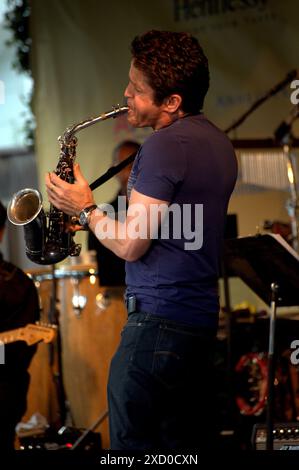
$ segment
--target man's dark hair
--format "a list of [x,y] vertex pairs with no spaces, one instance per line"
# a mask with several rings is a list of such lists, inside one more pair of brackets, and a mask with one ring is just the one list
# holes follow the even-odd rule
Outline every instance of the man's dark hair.
[[5,225],[5,224],[7,217],[7,212],[5,208],[1,202],[0,200],[0,229],[2,229]]
[[199,44],[197,39],[188,33],[151,30],[140,36],[135,37],[131,45],[131,50],[134,66],[145,74],[149,84],[154,91],[154,101],[156,105],[161,105],[166,98],[173,94],[178,93],[182,98],[182,110],[187,113],[198,113],[201,109],[203,105],[204,99],[209,87],[209,73],[208,60]]

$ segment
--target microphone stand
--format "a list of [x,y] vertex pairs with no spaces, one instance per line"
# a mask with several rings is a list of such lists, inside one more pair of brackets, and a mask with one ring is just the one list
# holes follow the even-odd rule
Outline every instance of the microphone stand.
[[275,342],[276,316],[278,296],[279,286],[277,283],[273,282],[271,285],[271,300],[270,323],[269,341],[268,352],[267,382],[267,404],[266,427],[267,431],[266,444],[266,451],[273,451],[273,427],[274,405],[274,399],[275,391],[274,387],[275,375],[275,350],[274,346]]
[[51,289],[50,303],[48,315],[48,319],[51,324],[57,325],[57,333],[55,343],[49,343],[49,359],[52,375],[56,390],[59,409],[60,425],[65,425],[67,415],[66,396],[63,380],[62,371],[62,344],[59,323],[59,311],[57,307],[57,279],[55,275],[55,265],[51,265],[52,282]]
[[233,123],[225,130],[227,134],[241,125],[250,114],[267,100],[276,94],[281,90],[289,83],[297,77],[297,70],[295,69],[288,73],[284,80],[283,80],[273,87],[264,95],[251,105],[251,107]]

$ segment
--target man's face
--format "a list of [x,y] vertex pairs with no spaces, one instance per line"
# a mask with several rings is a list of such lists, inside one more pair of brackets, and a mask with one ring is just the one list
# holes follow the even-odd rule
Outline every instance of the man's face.
[[129,73],[129,82],[125,92],[125,96],[127,99],[127,104],[129,108],[128,115],[128,122],[135,127],[151,127],[154,129],[158,129],[164,125],[163,123],[165,118],[164,108],[164,104],[158,106],[153,102],[154,92],[148,83],[144,74],[134,66],[134,62],[132,60]]

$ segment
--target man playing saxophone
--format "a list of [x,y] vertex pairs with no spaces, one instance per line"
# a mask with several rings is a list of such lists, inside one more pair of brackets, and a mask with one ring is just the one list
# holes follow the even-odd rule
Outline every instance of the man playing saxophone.
[[108,390],[111,448],[120,450],[181,449],[198,450],[211,444],[209,429],[212,422],[213,354],[219,308],[217,282],[220,251],[228,202],[236,180],[237,166],[233,148],[227,137],[206,118],[202,111],[205,96],[209,87],[209,74],[208,61],[196,38],[186,33],[159,31],[150,31],[133,39],[131,46],[132,58],[125,95],[128,106],[128,122],[135,127],[151,127],[154,132],[146,139],[135,159],[128,185],[129,206],[125,220],[114,220],[96,206],[93,196],[78,164],[74,165],[75,184],[68,184],[52,173],[45,176],[49,201],[69,215],[79,216],[80,224],[88,226],[105,246],[126,261],[126,300],[128,312],[128,321],[122,333],[120,345],[111,363]]

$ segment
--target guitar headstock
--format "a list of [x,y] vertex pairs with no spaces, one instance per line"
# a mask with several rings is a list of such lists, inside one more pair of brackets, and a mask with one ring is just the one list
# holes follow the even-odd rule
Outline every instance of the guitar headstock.
[[34,324],[27,324],[25,327],[21,328],[18,336],[18,340],[23,340],[29,345],[31,345],[44,340],[45,343],[49,343],[53,341],[56,335],[57,328],[56,325],[53,325],[38,323]]

